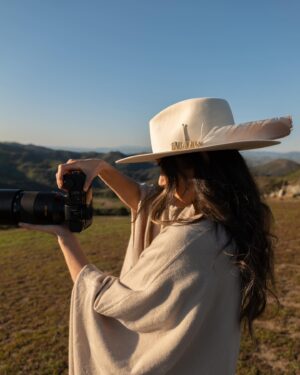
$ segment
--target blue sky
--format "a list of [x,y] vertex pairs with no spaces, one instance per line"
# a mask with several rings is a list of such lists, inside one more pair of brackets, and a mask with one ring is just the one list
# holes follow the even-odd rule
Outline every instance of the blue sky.
[[290,136],[282,139],[282,144],[263,149],[271,151],[300,151],[300,1],[263,0],[259,1],[143,0],[78,1],[74,0],[2,0],[0,4],[0,141],[12,141],[50,146],[103,147],[116,147],[120,145],[141,145],[149,148],[150,143],[148,123],[151,117],[167,106],[177,101],[195,97],[219,97],[228,99],[237,123],[291,114],[294,121],[294,129]]

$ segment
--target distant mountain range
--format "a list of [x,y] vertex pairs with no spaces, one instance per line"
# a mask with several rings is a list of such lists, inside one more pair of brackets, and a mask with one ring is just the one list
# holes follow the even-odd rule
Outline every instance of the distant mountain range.
[[[92,150],[87,150],[80,152],[72,150],[61,150],[30,144],[26,144],[4,142],[0,144],[0,188],[18,188],[26,190],[50,190],[57,189],[55,174],[56,174],[58,164],[64,163],[69,159],[92,158],[100,158],[106,160],[127,175],[140,182],[146,181],[151,182],[157,181],[159,170],[155,164],[151,163],[123,164],[118,165],[113,162],[129,155],[119,151],[99,152]],[[300,152],[295,152],[283,153],[263,151],[241,151],[253,174],[259,179],[260,187],[264,188],[266,185],[268,190],[272,189],[272,184],[280,185],[283,178],[289,181],[297,181],[300,177]],[[94,179],[93,188],[103,189],[105,186],[100,179]],[[151,150],[142,150],[137,152],[148,152]]]
[[126,154],[146,153],[151,152],[151,149],[146,147],[137,146],[123,145],[124,146],[110,147],[101,147],[93,148],[81,147],[59,146],[49,146],[48,148],[56,150],[63,150],[79,152],[88,152],[107,153],[117,151]]
[[293,161],[300,163],[300,151],[282,152],[267,151],[251,150],[246,150],[244,151],[240,151],[241,154],[246,158],[250,165],[257,165],[266,163],[272,160],[279,159],[285,159]]
[[298,170],[300,170],[300,163],[298,163],[292,160],[284,159],[275,159],[263,164],[255,165],[257,166],[252,167],[252,172],[257,176],[284,176],[288,174],[292,173]]
[[[17,143],[0,143],[0,188],[20,188],[28,190],[42,190],[57,189],[55,173],[56,174],[58,164],[66,163],[68,159],[93,158],[97,158],[105,160],[112,164],[118,159],[128,156],[118,151],[108,153],[86,152],[80,152],[61,150],[55,150],[48,148],[31,144],[26,145]],[[153,181],[157,179],[158,175],[158,168],[152,163],[143,163],[139,164],[117,165],[114,166],[137,181]],[[105,186],[100,179],[94,179],[93,188],[102,188]]]
[[[286,159],[294,161],[300,163],[300,151],[284,152],[265,151],[253,150],[246,150],[244,151],[240,151],[243,156],[248,160],[250,165],[255,165],[267,162],[276,159]],[[116,151],[129,155],[140,153],[147,153],[151,152],[151,148],[138,146],[122,145],[124,146],[112,147],[84,148],[77,147],[61,146],[52,146],[47,148],[58,150],[63,150],[79,152],[91,152],[103,153],[116,152]]]

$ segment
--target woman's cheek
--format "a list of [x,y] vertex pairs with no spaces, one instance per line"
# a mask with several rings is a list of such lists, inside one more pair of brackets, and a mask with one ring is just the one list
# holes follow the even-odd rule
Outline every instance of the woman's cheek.
[[160,175],[158,181],[158,185],[161,186],[165,186],[167,181],[166,180],[166,176],[162,175]]

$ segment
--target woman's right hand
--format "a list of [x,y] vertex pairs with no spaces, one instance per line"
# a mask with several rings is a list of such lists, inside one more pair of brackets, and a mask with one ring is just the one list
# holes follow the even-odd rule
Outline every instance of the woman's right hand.
[[87,191],[93,180],[98,175],[104,183],[113,191],[126,206],[136,211],[137,209],[140,198],[140,190],[139,183],[136,182],[131,178],[125,175],[109,163],[102,159],[76,159],[78,160],[69,159],[66,164],[61,164],[58,166],[58,170],[56,174],[57,184],[60,189],[62,188],[63,180],[63,175],[73,170],[79,170],[86,174],[86,180],[84,186],[84,191]]
[[67,163],[58,165],[58,170],[56,174],[56,179],[58,188],[62,189],[63,181],[63,175],[71,171],[75,170],[79,170],[83,172],[86,176],[84,187],[84,191],[87,191],[93,180],[99,173],[102,164],[107,162],[101,159],[79,159],[75,160],[70,158]]

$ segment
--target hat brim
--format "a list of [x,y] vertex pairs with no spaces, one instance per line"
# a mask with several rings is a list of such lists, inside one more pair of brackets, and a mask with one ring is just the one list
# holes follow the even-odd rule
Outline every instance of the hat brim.
[[153,162],[158,159],[169,156],[190,153],[205,151],[209,151],[231,149],[243,150],[252,149],[266,147],[282,143],[280,141],[270,140],[246,140],[242,141],[229,142],[225,144],[211,144],[191,149],[186,149],[173,151],[154,153],[148,153],[130,156],[125,158],[120,159],[114,162],[117,164],[136,163],[149,162]]

